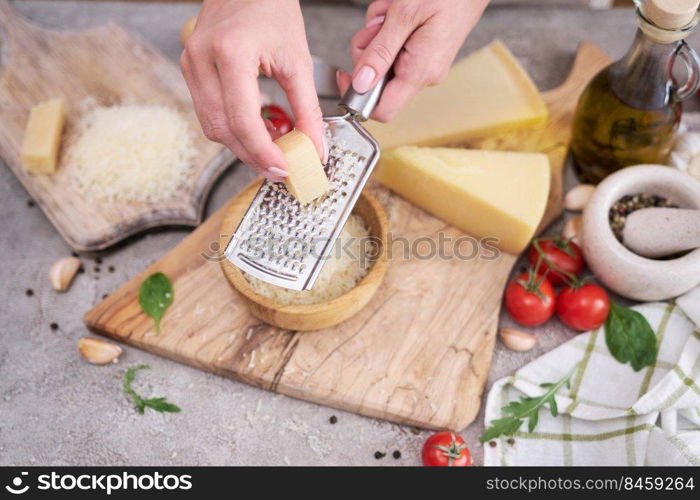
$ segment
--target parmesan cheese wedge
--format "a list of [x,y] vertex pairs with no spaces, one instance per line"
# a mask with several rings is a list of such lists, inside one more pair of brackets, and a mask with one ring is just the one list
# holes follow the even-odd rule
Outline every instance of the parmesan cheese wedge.
[[57,158],[64,122],[64,102],[60,99],[52,99],[41,103],[32,108],[28,120],[21,151],[21,162],[26,170],[35,174],[52,174],[56,171]]
[[380,161],[376,174],[378,180],[408,200],[450,224],[478,238],[494,237],[498,240],[492,242],[505,252],[518,253],[525,248],[534,234],[545,212],[550,186],[550,168],[547,156],[542,154],[444,148],[425,148],[407,146],[394,149],[384,154]]
[[369,120],[365,126],[380,144],[383,151],[402,145],[436,146],[455,145],[470,139],[493,133],[506,131],[529,125],[533,126],[545,123],[547,118],[547,109],[535,85],[503,43],[497,40],[456,63],[445,80],[439,85],[424,89],[387,124]]
[[287,161],[287,170],[288,176],[284,179],[287,189],[301,204],[305,204],[323,195],[328,191],[330,186],[323,167],[319,159],[318,153],[312,141],[303,133],[297,130],[292,131],[278,138],[275,142],[282,151]]

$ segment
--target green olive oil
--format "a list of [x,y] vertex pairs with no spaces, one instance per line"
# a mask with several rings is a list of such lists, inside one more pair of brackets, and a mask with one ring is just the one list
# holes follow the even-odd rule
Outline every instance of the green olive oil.
[[582,182],[597,183],[613,172],[627,166],[642,164],[665,164],[672,147],[674,135],[680,121],[682,105],[678,102],[654,109],[639,109],[625,103],[612,89],[610,83],[611,66],[600,72],[591,82],[582,95],[574,118],[571,148],[575,169]]
[[[700,63],[697,55],[684,40],[696,26],[697,20],[680,28],[662,28],[649,21],[638,8],[637,15],[639,25],[634,42],[624,57],[603,69],[591,81],[580,97],[573,120],[571,150],[575,170],[582,181],[596,184],[615,171],[628,166],[640,164],[665,164],[671,151],[682,112],[682,101],[697,91],[699,84]],[[672,74],[675,61],[680,59],[686,67],[687,82],[678,88]]]

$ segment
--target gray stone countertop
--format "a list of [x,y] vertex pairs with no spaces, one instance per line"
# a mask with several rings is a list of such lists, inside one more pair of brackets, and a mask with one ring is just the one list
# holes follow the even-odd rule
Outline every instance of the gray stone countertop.
[[[34,465],[395,465],[419,465],[421,444],[429,434],[404,427],[277,395],[191,368],[127,346],[118,365],[97,368],[84,362],[76,352],[76,341],[88,333],[81,320],[82,314],[107,294],[175,246],[190,230],[168,228],[135,237],[101,254],[101,272],[95,271],[95,255],[83,256],[86,272],[78,277],[68,293],[58,295],[50,289],[46,276],[50,264],[71,251],[37,206],[30,206],[28,194],[5,165],[0,165],[0,253],[5,263],[0,269],[0,464]],[[586,38],[616,57],[621,55],[633,38],[635,22],[632,10],[593,11],[579,8],[531,7],[491,7],[461,49],[463,55],[497,38],[502,39],[528,70],[542,91],[557,86],[567,76],[578,42]],[[114,20],[135,31],[176,62],[180,52],[179,31],[183,22],[197,12],[197,4],[169,3],[17,1],[13,3],[28,19],[46,28],[82,29]],[[348,44],[353,32],[361,26],[364,12],[357,7],[314,4],[303,7],[311,52],[339,66],[349,68]],[[514,353],[497,344],[488,385],[575,335],[555,320],[537,329],[540,345],[529,353]],[[164,395],[184,408],[181,414],[148,413],[138,416],[120,388],[125,367],[142,362],[153,367],[139,378],[139,387],[145,394]],[[244,166],[235,163],[213,189],[206,211],[209,215],[253,178]],[[462,433],[479,464],[483,453],[477,439],[483,428],[483,413]],[[264,87],[279,100],[281,94],[267,81]],[[502,314],[502,326],[513,326],[511,320]],[[373,457],[377,450],[388,454],[379,461]],[[332,414],[338,418],[335,426],[328,423]],[[395,450],[402,452],[399,460],[392,457]]]

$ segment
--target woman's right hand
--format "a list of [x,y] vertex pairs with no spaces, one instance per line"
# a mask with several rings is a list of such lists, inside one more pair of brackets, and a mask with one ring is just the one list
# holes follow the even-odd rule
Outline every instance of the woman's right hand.
[[261,103],[258,78],[260,72],[276,80],[286,92],[297,128],[312,139],[324,164],[328,154],[323,133],[322,113],[315,90],[313,75],[313,66],[307,43],[301,10],[298,2],[291,0],[205,0],[192,36],[188,40],[180,60],[182,71],[192,96],[194,107],[204,132],[209,139],[223,144],[233,151],[239,159],[268,178],[277,181],[287,176],[285,159],[281,151],[271,140],[275,132],[270,123],[261,117]]
[[368,6],[365,26],[354,35],[351,44],[351,54],[355,68],[352,75],[338,72],[338,83],[342,94],[351,83],[357,92],[363,93],[374,87],[391,67],[395,74],[385,87],[380,100],[372,114],[372,118],[383,122],[390,121],[422,88],[439,84],[447,75],[453,61],[468,34],[477,23],[489,0],[375,0]]

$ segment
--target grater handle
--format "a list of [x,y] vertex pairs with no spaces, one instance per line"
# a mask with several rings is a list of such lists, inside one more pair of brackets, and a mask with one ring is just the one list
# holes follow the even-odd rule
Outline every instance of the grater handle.
[[388,73],[371,89],[365,93],[361,94],[355,91],[351,84],[340,100],[338,107],[341,111],[349,113],[355,117],[358,121],[367,121],[380,98],[386,83],[390,76]]

